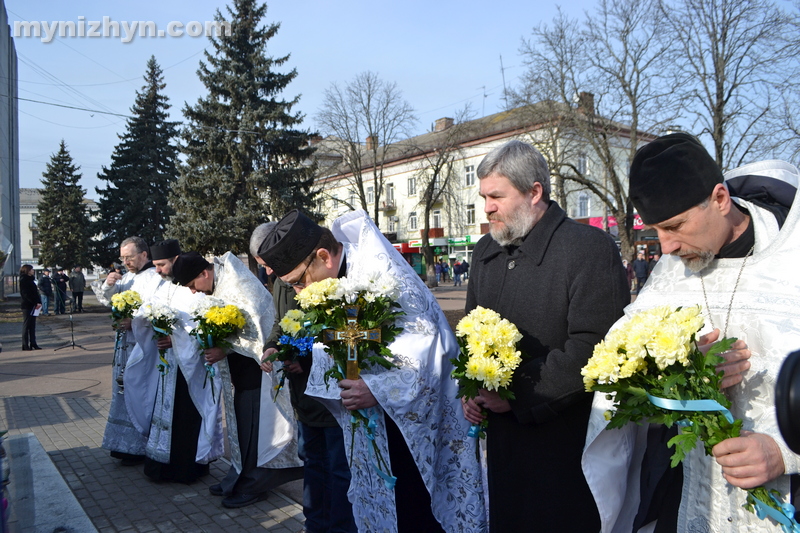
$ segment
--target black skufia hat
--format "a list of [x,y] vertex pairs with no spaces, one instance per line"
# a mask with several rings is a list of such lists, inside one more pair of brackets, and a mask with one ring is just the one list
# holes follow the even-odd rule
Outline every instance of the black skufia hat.
[[629,171],[629,183],[630,197],[644,223],[649,225],[660,223],[681,213],[699,204],[708,198],[716,185],[723,182],[723,176],[721,170],[702,145],[694,136],[684,133],[675,133],[660,137],[639,149],[634,158]]
[[259,246],[258,255],[279,277],[287,274],[297,267],[301,262],[307,258],[316,247],[323,233],[322,228],[309,218],[297,210],[292,210],[282,218]]
[[201,272],[209,267],[210,263],[201,255],[198,252],[192,251],[186,253],[180,254],[173,264],[172,269],[173,282],[181,285],[186,286],[196,278]]
[[168,239],[150,246],[150,254],[152,260],[170,259],[181,254],[181,248],[178,240],[174,239]]

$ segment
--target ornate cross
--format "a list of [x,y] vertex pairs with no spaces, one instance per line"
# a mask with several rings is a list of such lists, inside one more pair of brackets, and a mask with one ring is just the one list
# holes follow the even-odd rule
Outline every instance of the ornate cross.
[[355,305],[347,305],[345,309],[347,320],[347,324],[344,330],[325,330],[323,333],[323,341],[326,343],[337,341],[345,342],[348,347],[348,353],[346,375],[346,379],[359,379],[360,370],[358,365],[357,352],[357,344],[361,341],[372,341],[381,342],[381,329],[377,329],[363,330],[358,327],[357,318],[358,318],[359,306]]

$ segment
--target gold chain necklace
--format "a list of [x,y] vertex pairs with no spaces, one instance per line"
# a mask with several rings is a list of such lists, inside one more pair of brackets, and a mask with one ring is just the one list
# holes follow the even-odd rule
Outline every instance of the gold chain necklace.
[[[743,260],[733,289],[728,307],[724,329],[721,338],[725,338],[727,335],[727,329],[728,325],[733,302],[742,274],[748,258],[754,252],[755,243],[746,254]],[[714,329],[713,320],[711,316],[711,312],[704,283],[704,276],[701,275],[700,279],[707,311],[712,330]]]

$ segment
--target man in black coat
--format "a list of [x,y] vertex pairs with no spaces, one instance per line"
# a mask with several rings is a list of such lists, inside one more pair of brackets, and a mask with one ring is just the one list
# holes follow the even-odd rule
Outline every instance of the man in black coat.
[[592,354],[594,345],[602,339],[630,299],[620,257],[613,240],[601,230],[572,221],[557,204],[549,199],[549,171],[543,156],[530,145],[514,140],[489,153],[479,166],[480,193],[485,199],[491,234],[483,237],[475,247],[466,305],[467,313],[478,306],[493,309],[516,325],[524,337],[519,345],[525,358],[511,380],[512,401],[501,400],[497,392],[482,390],[477,398],[464,403],[465,417],[475,424],[488,415],[487,447],[490,530],[505,532],[581,532],[600,531],[599,513],[581,469],[581,458],[593,396],[585,391],[580,372]]
[[636,287],[637,293],[642,289],[649,275],[649,265],[644,252],[638,252],[637,257],[633,262],[632,267],[637,280]]
[[65,273],[63,267],[62,269],[58,269],[57,274],[54,279],[55,285],[55,314],[64,314],[66,311],[65,303],[67,298],[67,285],[69,281],[69,277]]
[[53,292],[52,281],[50,277],[50,271],[46,268],[43,272],[39,282],[38,288],[42,303],[42,316],[46,316],[49,315],[49,303],[53,298]]

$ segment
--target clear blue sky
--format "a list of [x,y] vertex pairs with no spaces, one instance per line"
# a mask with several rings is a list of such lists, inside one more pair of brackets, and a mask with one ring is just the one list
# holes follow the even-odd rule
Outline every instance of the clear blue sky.
[[[299,76],[287,87],[286,99],[301,95],[298,110],[306,114],[305,128],[316,129],[313,117],[322,102],[324,90],[333,82],[345,82],[367,69],[376,72],[385,80],[396,82],[419,116],[416,133],[424,133],[437,118],[451,116],[469,101],[477,116],[492,114],[502,109],[503,81],[499,59],[502,54],[506,85],[513,86],[523,70],[518,52],[520,43],[540,21],[550,22],[556,11],[556,4],[518,0],[499,2],[490,8],[484,0],[407,0],[403,2],[348,0],[281,0],[268,3],[266,22],[280,22],[281,28],[269,44],[269,53],[275,57],[291,54],[287,69],[296,68]],[[127,114],[142,83],[147,60],[153,54],[163,69],[173,120],[183,120],[181,109],[206,94],[195,73],[209,41],[204,37],[184,37],[136,38],[126,44],[119,38],[56,37],[48,44],[33,36],[14,39],[19,59],[19,98]],[[108,163],[125,123],[125,118],[57,107],[21,100],[19,104],[20,138],[20,187],[38,187],[47,161],[63,137],[83,174],[82,185],[93,199],[97,197],[93,187],[104,184],[95,175]],[[115,21],[153,21],[163,30],[170,21],[211,21],[217,8],[224,12],[223,0],[151,0],[121,1],[5,0],[12,32],[14,21],[87,21],[109,19]],[[588,0],[579,0],[564,8],[571,16],[581,16],[584,8],[594,5]]]

